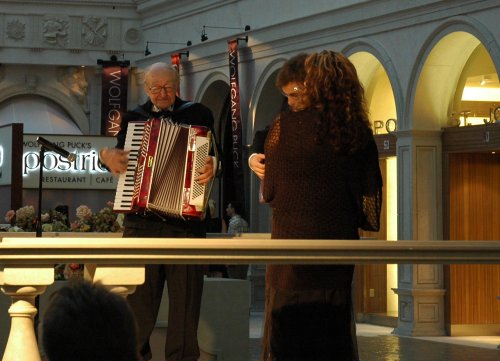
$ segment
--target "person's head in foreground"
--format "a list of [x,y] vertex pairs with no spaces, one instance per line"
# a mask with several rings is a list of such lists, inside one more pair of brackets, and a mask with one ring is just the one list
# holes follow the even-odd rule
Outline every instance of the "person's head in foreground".
[[102,285],[83,282],[75,282],[63,287],[52,295],[42,320],[42,347],[48,361],[139,361],[137,346],[136,323],[128,304],[124,298],[107,290]]

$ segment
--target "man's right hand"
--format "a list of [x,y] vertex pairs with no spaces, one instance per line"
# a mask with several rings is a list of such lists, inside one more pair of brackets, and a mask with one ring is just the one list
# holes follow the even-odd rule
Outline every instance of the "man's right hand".
[[103,148],[99,153],[99,159],[113,174],[117,175],[121,173],[124,173],[127,169],[129,151],[125,151],[121,149],[115,148]]
[[255,153],[250,156],[249,161],[249,166],[252,171],[262,180],[264,178],[265,172],[265,155],[261,153]]

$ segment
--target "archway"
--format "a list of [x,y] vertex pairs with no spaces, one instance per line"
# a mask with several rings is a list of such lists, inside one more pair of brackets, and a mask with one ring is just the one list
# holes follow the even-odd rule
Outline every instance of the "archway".
[[[438,128],[442,130],[443,166],[443,238],[454,240],[483,240],[498,239],[498,229],[490,225],[489,216],[496,213],[499,197],[496,185],[500,180],[498,169],[498,152],[500,144],[485,136],[496,129],[489,124],[496,122],[495,110],[500,104],[500,85],[495,60],[490,52],[496,43],[484,44],[484,40],[464,31],[456,31],[445,35],[438,40],[424,63],[416,90],[413,114],[413,125],[422,128]],[[447,312],[445,320],[447,331],[450,335],[478,335],[496,332],[500,321],[495,312],[482,313],[469,311],[493,309],[497,306],[494,293],[498,288],[500,267],[493,265],[478,266],[464,265],[444,266]],[[430,96],[425,93],[432,84],[432,76],[435,80],[434,89]],[[461,52],[454,52],[457,46]]]
[[460,89],[459,84],[464,82],[463,73],[471,57],[480,45],[479,39],[467,32],[457,31],[443,36],[430,51],[422,66],[415,89],[412,113],[409,126],[413,129],[437,130],[449,125],[449,120],[457,105],[456,92]]
[[41,96],[28,94],[12,97],[4,101],[0,105],[0,125],[4,125],[14,123],[24,123],[24,133],[29,134],[83,134],[67,112],[59,105],[51,100]]
[[[258,81],[251,100],[249,113],[251,118],[247,126],[247,143],[252,144],[255,133],[259,131],[263,131],[267,126],[271,125],[276,116],[282,108],[283,104],[286,100],[275,86],[276,76],[286,59],[277,59],[270,63],[264,70]],[[271,211],[268,205],[259,203],[259,195],[260,181],[254,174],[249,175],[250,188],[251,220],[250,224],[253,231],[260,233],[267,233],[271,231]]]
[[[392,131],[397,127],[397,111],[395,94],[392,83],[397,83],[396,79],[390,79],[388,71],[382,64],[381,60],[370,52],[375,50],[370,46],[358,46],[361,50],[350,55],[349,58],[356,68],[360,80],[363,85],[370,119],[378,144],[395,144],[395,139],[389,138],[388,129]],[[355,296],[358,319],[361,321],[397,325],[398,305],[397,295],[391,290],[397,286],[397,265],[361,265],[357,267],[355,277],[356,281]],[[376,233],[362,232],[361,237],[374,237],[380,239],[397,239],[397,172],[395,147],[384,153],[380,153],[380,167],[383,175],[384,189],[383,209],[381,215],[381,230]],[[395,76],[394,70],[391,75]]]
[[[225,80],[216,74],[214,74],[204,83],[203,92],[200,92],[199,102],[205,105],[211,109],[214,116],[214,125],[215,137],[220,146],[219,155],[225,169],[226,163],[224,160],[224,153],[223,145],[225,141],[225,129],[229,112],[229,85]],[[213,187],[211,197],[216,203],[216,212],[218,217],[222,218],[225,216],[224,207],[226,201],[224,195],[224,187],[225,177],[223,178],[216,178]]]

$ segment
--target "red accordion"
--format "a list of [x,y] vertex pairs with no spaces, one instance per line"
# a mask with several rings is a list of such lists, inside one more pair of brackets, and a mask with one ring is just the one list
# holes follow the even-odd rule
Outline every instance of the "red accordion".
[[211,133],[208,128],[201,126],[192,126],[171,123],[169,120],[153,118],[145,122],[129,122],[127,131],[124,150],[129,150],[129,161],[126,172],[119,176],[113,211],[127,213],[132,212],[149,211],[159,215],[177,218],[203,218],[210,191],[210,186],[199,184],[193,180],[198,174],[196,170],[203,166],[212,146]]

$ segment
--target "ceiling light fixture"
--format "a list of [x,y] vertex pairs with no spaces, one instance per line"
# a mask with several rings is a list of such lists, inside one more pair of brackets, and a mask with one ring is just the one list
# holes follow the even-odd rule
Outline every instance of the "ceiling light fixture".
[[483,86],[486,84],[491,82],[492,80],[492,79],[491,75],[483,75],[481,81],[480,80],[480,85]]

